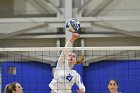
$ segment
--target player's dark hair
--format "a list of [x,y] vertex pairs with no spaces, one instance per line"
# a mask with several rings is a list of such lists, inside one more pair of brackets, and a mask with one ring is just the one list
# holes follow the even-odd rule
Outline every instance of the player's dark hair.
[[[108,81],[108,85],[109,85],[111,81],[115,81],[115,82],[117,85],[118,87],[118,81],[114,79],[112,79]],[[110,92],[108,88],[108,93],[110,93]]]
[[18,82],[14,82],[10,84],[7,84],[5,87],[4,93],[12,93],[12,91],[16,91],[16,83]]

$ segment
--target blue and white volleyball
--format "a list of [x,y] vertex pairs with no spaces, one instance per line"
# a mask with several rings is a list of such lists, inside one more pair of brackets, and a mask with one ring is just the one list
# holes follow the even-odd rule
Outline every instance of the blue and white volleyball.
[[71,32],[74,33],[78,32],[78,31],[80,28],[80,22],[78,20],[74,19],[69,19],[66,23],[66,29]]

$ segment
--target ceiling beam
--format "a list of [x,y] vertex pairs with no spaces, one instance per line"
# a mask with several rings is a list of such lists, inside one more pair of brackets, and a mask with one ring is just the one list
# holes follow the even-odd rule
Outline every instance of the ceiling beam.
[[[50,13],[49,12],[44,4],[44,6],[41,4],[44,3],[43,0],[37,1],[39,0],[34,0],[34,1],[38,6],[44,10],[45,10],[46,13]],[[37,8],[32,4],[34,2],[30,3],[36,8],[37,11],[39,9]]]
[[[49,35],[45,34],[47,35],[23,35],[12,37],[10,38],[15,39],[33,39],[31,38],[35,39],[46,38],[55,38],[53,39],[61,38],[65,38],[65,34],[59,34],[53,35],[55,34]],[[102,38],[115,37],[127,37],[127,36],[119,34],[114,34],[116,33],[112,34],[80,34],[80,37],[83,38]]]
[[81,22],[89,22],[100,21],[98,22],[107,21],[140,21],[140,16],[101,16],[103,17],[99,16],[101,17],[77,17],[77,19]]
[[48,26],[48,24],[41,24],[43,25],[34,26],[29,28],[25,28],[25,29],[13,32],[0,35],[0,39],[8,38],[11,37],[24,33],[34,30],[43,28]]
[[54,4],[49,0],[45,0],[45,1],[55,8],[58,12],[59,10],[60,15],[61,14],[64,12]]
[[[41,22],[52,23],[56,22],[54,23],[65,23],[65,18],[59,17],[61,18],[57,17],[43,17],[45,18],[41,17],[28,17],[24,18],[0,18],[0,23],[36,23]],[[102,21],[140,21],[140,16],[104,16],[102,17],[77,17],[77,21],[78,20],[81,22],[87,22]]]
[[0,23],[31,23],[44,22],[49,22],[47,23],[52,22],[57,22],[62,23],[60,22],[65,22],[65,19],[64,18],[50,17],[26,17],[24,18],[0,18]]
[[78,14],[79,13],[83,12],[82,11],[92,0],[90,0],[86,1],[80,8],[77,9]]
[[100,12],[101,14],[102,10],[103,10],[114,0],[105,0],[102,2],[94,9],[88,14],[85,16],[92,16],[90,15],[94,16],[97,16]]
[[[70,19],[73,17],[72,14],[73,13],[72,10],[72,4],[73,0],[65,0],[65,16],[64,20],[65,18],[65,23]],[[70,34],[69,31],[68,32],[66,28],[65,31],[65,42],[67,42],[71,36],[71,32]]]
[[116,27],[111,24],[110,23],[110,26],[108,22],[104,22],[108,24],[109,25],[104,25],[96,23],[93,23],[94,26],[102,27],[103,28],[110,29],[116,32],[121,33],[125,35],[127,35],[135,37],[140,37],[140,33],[135,32],[126,30],[121,28]]

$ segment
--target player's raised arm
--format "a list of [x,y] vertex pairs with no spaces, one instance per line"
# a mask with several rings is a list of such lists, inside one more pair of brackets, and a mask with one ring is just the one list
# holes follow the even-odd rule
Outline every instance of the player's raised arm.
[[[57,67],[57,68],[61,67],[62,69],[62,65],[64,67],[65,58],[69,55],[68,54],[72,52],[71,50],[65,50],[64,52],[63,50],[58,60]],[[72,33],[72,35],[66,44],[65,47],[72,47],[73,44],[76,39],[80,38],[80,35],[77,33]]]
[[[73,33],[72,34],[72,35],[67,42],[65,46],[66,47],[72,47],[73,44],[75,40],[79,38],[80,36],[78,33],[79,28],[80,30],[80,22],[77,20],[73,19],[69,19],[66,23],[66,31]],[[68,55],[68,54],[72,52],[71,50],[65,50],[64,52],[63,50],[59,58],[58,59],[57,67],[55,68],[59,68],[60,67],[61,69],[66,66],[65,65],[64,63],[68,61],[65,60]]]

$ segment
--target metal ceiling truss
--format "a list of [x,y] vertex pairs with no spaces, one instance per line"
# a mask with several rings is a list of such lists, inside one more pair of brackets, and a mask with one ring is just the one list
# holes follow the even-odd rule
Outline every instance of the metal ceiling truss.
[[[98,17],[98,16],[103,10],[105,8],[114,0],[105,0],[99,4],[96,8],[93,9],[90,13],[86,14],[85,13],[86,17],[81,16],[83,15],[78,15],[83,12],[84,8],[93,0],[88,0],[83,4],[80,5],[82,6],[78,8],[76,12],[73,12],[72,0],[65,0],[65,7],[66,8],[62,9],[57,6],[50,0],[45,0],[47,4],[48,2],[57,12],[57,17],[33,17],[15,18],[0,18],[0,24],[13,23],[33,23],[37,25],[35,26],[34,26],[20,30],[13,32],[0,35],[0,39],[9,38],[47,38],[65,38],[66,40],[67,41],[70,36],[70,32],[69,34],[67,30],[65,34],[66,35],[59,34],[61,35],[43,35],[33,36],[27,35],[25,36],[20,34],[22,34],[31,31],[43,28],[49,27],[60,28],[64,28],[64,25],[67,20],[71,18],[75,18],[80,21],[82,29],[83,28],[87,28],[95,26],[99,26],[98,27],[110,29],[121,34],[112,34],[112,37],[116,36],[120,37],[127,36],[140,37],[140,34],[135,32],[130,31],[111,25],[107,25],[112,21],[140,21],[140,16],[102,16]],[[33,56],[22,55],[26,58],[30,58],[30,60],[35,60],[43,62],[50,61],[50,60],[45,57],[42,59],[33,57]],[[91,57],[93,58],[87,58],[86,62],[87,61],[95,61],[106,60],[106,57],[107,56],[102,56],[100,59],[96,57],[97,58]],[[84,34],[80,36],[83,38],[90,38],[98,36],[99,34],[98,35],[92,34],[94,35]],[[14,52],[10,52],[10,55],[16,55],[21,56],[21,55],[21,54]],[[40,6],[47,12],[47,11],[40,3],[36,1],[36,5],[37,4]],[[102,22],[106,23],[105,25],[99,24],[94,22]],[[121,50],[119,53],[116,53],[114,54],[118,54],[122,52]],[[0,53],[4,54],[7,52],[2,52]],[[107,57],[109,59],[113,58],[110,56],[111,57]],[[88,17],[88,16],[92,16],[93,17]],[[101,36],[103,37],[102,33]],[[83,0],[81,0],[82,3]],[[104,37],[106,37],[105,34]],[[112,54],[110,55],[115,55],[113,54]],[[54,63],[54,62],[55,61],[51,62]],[[76,14],[73,14],[74,13]],[[21,36],[18,36],[19,35]],[[16,37],[13,37],[14,36]]]

